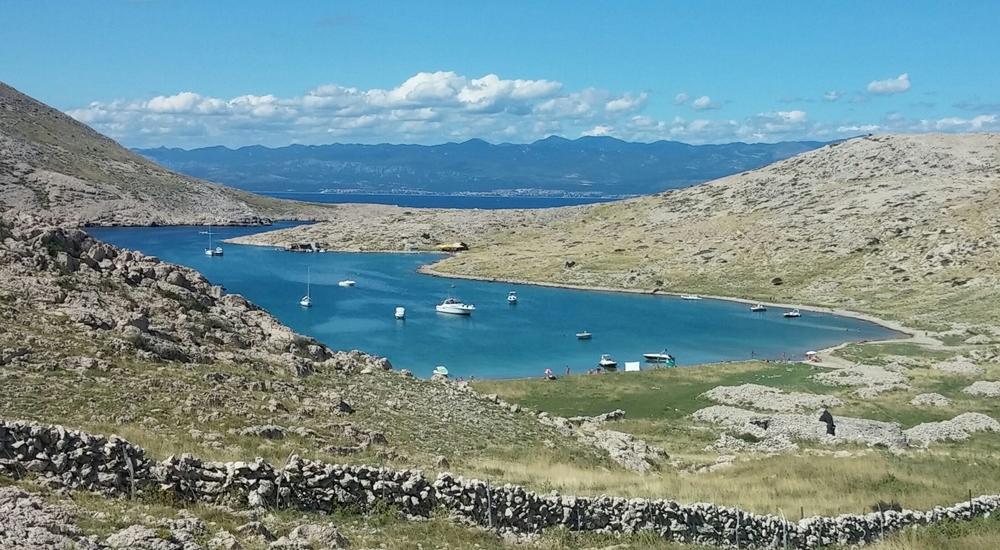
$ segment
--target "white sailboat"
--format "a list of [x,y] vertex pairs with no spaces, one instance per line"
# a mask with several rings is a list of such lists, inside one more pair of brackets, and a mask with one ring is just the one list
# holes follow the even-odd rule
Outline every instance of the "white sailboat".
[[508,294],[507,298],[507,302],[512,305],[516,304],[518,301],[518,297],[516,291],[511,290]]
[[221,256],[224,254],[222,246],[215,246],[213,249],[212,242],[212,236],[211,225],[207,231],[208,239],[208,245],[204,252],[208,256]]
[[406,311],[405,313],[405,308],[401,306],[395,308],[394,316],[396,320],[401,320],[405,319]]
[[307,269],[307,293],[301,298],[299,302],[300,306],[308,308],[312,306],[311,293],[311,269]]
[[351,280],[343,280],[338,282],[338,285],[342,287],[351,287],[355,286],[356,282],[357,281]]
[[784,312],[783,315],[786,318],[796,318],[801,317],[801,312],[797,309],[792,309],[792,310]]

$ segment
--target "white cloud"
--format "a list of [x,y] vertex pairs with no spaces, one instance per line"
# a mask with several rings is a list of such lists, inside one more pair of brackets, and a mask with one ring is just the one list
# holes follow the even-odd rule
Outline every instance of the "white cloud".
[[644,92],[637,95],[627,93],[620,97],[608,101],[605,106],[606,110],[613,113],[633,112],[641,108],[646,102],[648,98],[648,94]]
[[703,110],[714,109],[718,107],[711,99],[708,95],[697,97],[692,103],[692,107],[697,110]]
[[908,73],[903,73],[897,77],[884,80],[876,80],[869,83],[867,89],[870,93],[883,95],[887,95],[901,93],[908,91],[911,87]]
[[606,136],[611,135],[613,131],[612,127],[605,125],[597,125],[592,128],[581,133],[582,136]]
[[[847,93],[834,90],[823,95],[828,102],[835,96],[846,112],[843,118],[828,113],[823,120],[814,120],[806,111],[795,109],[756,113],[740,117],[713,118],[718,104],[708,96],[690,97],[684,92],[660,100],[662,108],[673,102],[688,105],[698,114],[692,121],[679,117],[664,119],[643,110],[657,99],[644,92],[615,92],[598,88],[568,89],[558,81],[542,79],[506,79],[491,73],[473,79],[450,71],[419,72],[394,87],[365,89],[332,83],[316,86],[300,95],[246,94],[228,98],[213,97],[189,91],[146,98],[93,102],[67,113],[130,146],[144,147],[161,145],[191,147],[222,144],[227,145],[350,142],[375,143],[382,142],[433,143],[477,137],[492,141],[527,142],[553,135],[608,135],[628,140],[651,141],[667,139],[697,143],[831,139],[873,132],[959,132],[1000,130],[1000,113],[985,109],[970,118],[948,116],[946,111],[933,118],[912,119],[899,112],[886,113],[881,119],[855,114],[850,103],[855,97],[872,98],[867,92]],[[905,74],[891,82],[903,82],[909,82]],[[828,104],[825,113],[836,107]]]
[[830,102],[835,102],[839,100],[843,96],[842,92],[836,90],[832,90],[823,94],[823,100]]
[[615,122],[643,110],[648,98],[648,93],[618,93],[596,88],[566,91],[560,82],[543,79],[505,79],[492,73],[474,79],[450,71],[418,72],[393,88],[362,89],[338,84],[318,85],[300,96],[286,97],[247,94],[229,98],[209,97],[190,91],[144,99],[95,102],[67,113],[132,146],[178,145],[197,146],[216,144],[239,145],[254,143],[278,145],[289,143],[322,143],[330,141],[329,135],[370,142],[392,141],[429,142],[476,137],[527,140],[562,131],[580,132],[605,127],[610,131]]

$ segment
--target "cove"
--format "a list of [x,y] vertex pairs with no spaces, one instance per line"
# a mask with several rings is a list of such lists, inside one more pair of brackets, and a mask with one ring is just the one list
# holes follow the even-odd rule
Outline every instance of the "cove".
[[[203,253],[207,240],[204,227],[86,228],[95,238],[198,270],[214,283],[223,285],[227,292],[242,294],[300,333],[312,336],[334,349],[357,349],[388,357],[396,368],[405,368],[427,378],[436,365],[445,365],[454,377],[503,378],[540,376],[547,367],[562,375],[568,365],[574,375],[595,367],[602,354],[611,354],[619,363],[642,360],[642,354],[667,350],[683,365],[757,358],[801,358],[805,351],[833,346],[843,342],[892,338],[900,334],[871,322],[829,314],[804,311],[800,319],[785,319],[780,308],[753,314],[745,304],[719,300],[684,301],[676,297],[593,291],[440,278],[419,274],[416,269],[439,258],[433,254],[349,253],[296,253],[267,248],[224,244],[225,256],[211,258]],[[471,318],[436,313],[434,306],[450,294],[477,306]],[[294,225],[286,223],[268,227],[215,227],[212,231],[217,240]],[[311,273],[313,308],[302,308],[297,303],[306,290],[307,271]],[[408,318],[401,322],[392,317],[395,306],[405,306]],[[519,304],[507,305],[507,291],[517,290]],[[585,330],[593,333],[593,340],[576,340],[575,333]],[[352,289],[336,285],[344,278],[358,281]]]

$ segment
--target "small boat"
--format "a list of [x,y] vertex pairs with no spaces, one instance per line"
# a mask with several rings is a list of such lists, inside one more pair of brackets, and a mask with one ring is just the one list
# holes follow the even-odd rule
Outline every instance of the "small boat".
[[299,305],[307,308],[312,306],[311,293],[311,270],[307,270],[307,291],[305,295],[299,300]]
[[507,302],[512,305],[517,303],[518,302],[518,298],[516,292],[517,291],[510,291],[508,294],[507,298]]
[[673,356],[669,354],[665,349],[661,353],[647,353],[643,354],[643,356],[647,362],[654,363],[666,363],[670,362],[674,360]]
[[690,294],[688,295],[683,295],[682,294],[681,299],[686,300],[699,300],[703,299],[701,297],[697,295]]
[[758,303],[751,306],[750,309],[751,312],[763,312],[767,311],[767,308],[762,304]]
[[436,306],[436,311],[440,313],[469,316],[475,310],[475,306],[472,304],[466,304],[454,298],[448,298],[443,302]]
[[589,340],[592,338],[592,334],[590,332],[584,331],[582,332],[576,333],[576,338],[580,340]]
[[338,285],[342,287],[351,287],[355,286],[356,282],[357,281],[351,280],[344,280],[339,282],[338,281]]
[[611,356],[607,354],[602,354],[598,364],[599,367],[609,370],[613,370],[617,368],[617,362],[611,358]]
[[441,365],[437,365],[433,370],[433,375],[437,376],[448,377],[449,372],[445,366]]
[[395,310],[394,315],[395,319],[400,320],[405,319],[405,308],[403,307],[396,307]]
[[797,309],[793,309],[785,312],[784,311],[783,316],[787,318],[796,318],[801,317],[801,312]]
[[211,227],[204,233],[208,235],[208,245],[204,251],[205,255],[210,256],[223,256],[224,252],[222,246],[215,246],[213,249],[212,242],[212,236]]

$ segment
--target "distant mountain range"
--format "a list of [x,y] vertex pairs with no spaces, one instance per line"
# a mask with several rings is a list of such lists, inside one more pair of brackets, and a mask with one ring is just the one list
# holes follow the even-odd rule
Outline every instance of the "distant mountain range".
[[751,144],[692,145],[668,140],[649,143],[628,142],[609,137],[584,137],[572,140],[554,136],[528,144],[492,144],[478,139],[432,146],[384,144],[372,145],[351,144],[297,145],[276,148],[249,146],[235,149],[219,146],[188,150],[173,148],[135,149],[139,154],[179,172],[255,192],[371,192],[385,193],[574,195],[613,196],[644,194],[688,186],[760,167],[825,145],[821,142],[805,141]]

